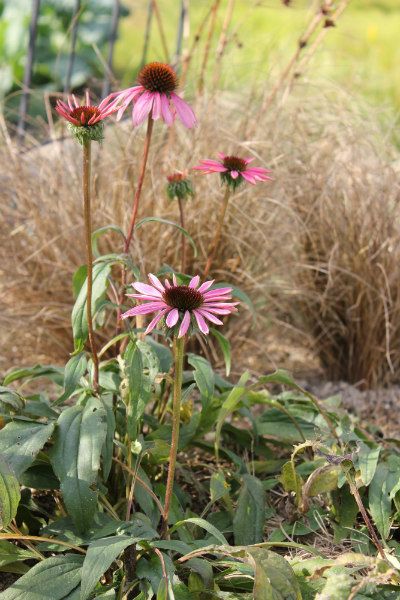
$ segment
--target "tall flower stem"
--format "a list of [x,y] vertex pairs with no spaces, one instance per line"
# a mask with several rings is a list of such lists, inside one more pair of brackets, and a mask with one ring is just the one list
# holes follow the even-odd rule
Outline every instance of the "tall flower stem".
[[[139,205],[146,169],[154,122],[150,114],[148,118],[147,129],[143,152],[142,162],[141,165],[138,182],[134,197],[130,222],[124,245],[124,254],[128,254],[134,231]],[[127,270],[124,266],[122,273],[121,291],[120,293],[117,320],[117,330],[120,326],[121,306],[123,301],[127,278]]]
[[99,376],[99,361],[94,336],[92,313],[92,298],[93,276],[93,259],[91,237],[92,234],[91,229],[91,140],[85,140],[83,144],[83,161],[82,166],[84,211],[85,233],[86,252],[87,264],[87,297],[86,306],[87,312],[88,334],[94,368],[93,384],[96,392],[98,388]]
[[[186,240],[185,235],[182,231],[181,236],[181,272],[185,274],[186,262]],[[183,230],[185,229],[184,206],[182,198],[178,197],[177,199],[178,201],[180,217],[180,224]]]
[[214,237],[210,246],[208,257],[204,272],[205,279],[208,275],[217,252],[221,237],[222,233],[223,226],[231,194],[230,187],[226,185],[225,193],[222,204],[217,226]]
[[174,339],[174,364],[175,368],[173,396],[172,427],[171,448],[169,458],[169,466],[163,515],[163,526],[162,534],[164,538],[168,528],[168,520],[173,490],[177,453],[179,440],[180,418],[181,398],[183,371],[184,349],[184,337]]

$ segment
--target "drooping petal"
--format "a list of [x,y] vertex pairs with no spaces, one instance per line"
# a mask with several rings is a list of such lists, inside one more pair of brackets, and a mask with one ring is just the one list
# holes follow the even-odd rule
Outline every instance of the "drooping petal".
[[256,183],[256,181],[253,176],[250,175],[246,172],[242,172],[242,177],[248,182],[253,185],[257,184]]
[[199,328],[202,333],[207,334],[209,333],[209,329],[207,324],[201,312],[200,311],[195,309],[193,312],[197,322]]
[[171,94],[171,98],[180,119],[186,128],[190,128],[194,127],[197,123],[196,118],[192,109],[187,103],[176,94],[173,91]]
[[153,120],[158,120],[161,116],[161,97],[159,92],[155,92],[154,97],[154,101],[152,115]]
[[161,282],[154,274],[150,273],[148,276],[154,287],[162,293],[166,290]]
[[174,116],[171,111],[169,105],[169,100],[166,94],[162,93],[161,96],[161,109],[162,117],[165,123],[169,126],[173,125],[174,120]]
[[188,310],[185,313],[179,330],[178,337],[179,338],[183,337],[187,332],[189,328],[191,318],[190,313]]
[[200,281],[200,277],[198,275],[194,277],[193,277],[190,282],[188,287],[194,289],[196,289],[198,286]]
[[132,116],[134,126],[139,126],[146,118],[152,109],[154,98],[154,93],[149,92],[145,91],[140,97],[137,101],[134,106]]
[[172,309],[168,314],[166,320],[166,325],[169,327],[173,327],[177,322],[179,317],[179,313],[178,309]]
[[148,295],[155,296],[161,298],[162,296],[161,292],[155,287],[151,285],[146,284],[139,282],[135,282],[133,285],[134,288],[141,293]]
[[154,317],[147,327],[145,331],[145,335],[146,335],[152,331],[163,317],[167,311],[167,309],[163,310],[158,314]]

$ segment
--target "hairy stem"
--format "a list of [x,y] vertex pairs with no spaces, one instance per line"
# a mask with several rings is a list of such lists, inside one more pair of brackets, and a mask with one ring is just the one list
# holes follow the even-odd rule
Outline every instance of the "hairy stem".
[[[186,262],[186,240],[185,235],[182,231],[181,236],[181,272],[185,274]],[[185,229],[184,207],[182,198],[178,198],[179,209],[180,217],[180,224],[183,229]]]
[[226,185],[225,193],[222,204],[217,227],[208,253],[208,257],[204,272],[204,277],[206,278],[210,271],[211,267],[216,255],[220,241],[222,233],[223,226],[230,197],[231,193],[228,185]]
[[91,237],[91,145],[91,140],[86,140],[83,145],[83,191],[84,209],[85,235],[87,266],[87,299],[86,306],[87,312],[88,334],[94,368],[93,384],[96,391],[98,390],[99,372],[99,361],[94,336],[92,313],[92,298],[93,276],[93,259]]
[[174,360],[175,368],[173,398],[172,427],[171,448],[169,458],[169,466],[163,515],[163,529],[162,534],[164,538],[168,528],[168,520],[173,490],[177,453],[179,440],[180,418],[181,399],[184,353],[184,337],[174,339]]

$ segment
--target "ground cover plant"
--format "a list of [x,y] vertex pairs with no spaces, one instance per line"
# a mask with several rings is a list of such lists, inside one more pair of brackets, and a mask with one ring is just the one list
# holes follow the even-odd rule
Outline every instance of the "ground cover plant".
[[[345,410],[338,396],[320,399],[284,369],[266,370],[264,356],[259,368],[249,370],[258,342],[264,355],[266,344],[260,315],[275,303],[293,329],[300,314],[324,366],[362,380],[365,386],[395,376],[397,369],[396,223],[393,217],[398,199],[394,171],[374,149],[376,130],[368,131],[364,112],[360,114],[361,142],[354,123],[335,132],[327,112],[319,123],[295,104],[283,136],[275,114],[266,109],[279,92],[275,89],[261,97],[216,94],[187,101],[176,69],[160,61],[145,64],[131,86],[96,101],[94,93],[64,95],[53,107],[67,140],[40,157],[18,159],[4,123],[3,132],[10,167],[4,185],[7,202],[3,225],[14,227],[5,254],[25,244],[31,251],[27,261],[14,257],[17,274],[4,265],[9,280],[8,305],[20,311],[24,292],[33,306],[37,282],[49,276],[54,294],[41,308],[56,326],[46,328],[38,346],[55,347],[53,330],[69,345],[69,361],[17,364],[6,372],[0,387],[0,574],[7,577],[0,596],[6,600],[120,599],[325,600],[394,600],[400,595],[400,464],[399,441]],[[273,186],[291,201],[278,207],[290,223],[291,244],[282,242],[282,213],[266,216],[266,208],[278,203],[268,192]],[[256,127],[270,132],[269,147],[252,138]],[[385,195],[386,209],[376,213],[377,191]],[[370,315],[367,335],[359,324],[364,313]],[[261,282],[265,275],[273,283],[268,297]],[[281,271],[268,270],[280,251]],[[18,316],[19,328],[10,330],[8,340],[17,335],[25,319]],[[374,340],[359,357],[366,336]],[[26,285],[25,263],[34,275]],[[70,336],[60,314],[68,313]],[[292,304],[278,293],[280,282]],[[280,166],[290,160],[286,179]],[[72,288],[74,301],[71,312],[68,294]],[[304,149],[304,132],[312,142]],[[346,168],[354,151],[353,170]],[[257,101],[257,114],[249,107]]]

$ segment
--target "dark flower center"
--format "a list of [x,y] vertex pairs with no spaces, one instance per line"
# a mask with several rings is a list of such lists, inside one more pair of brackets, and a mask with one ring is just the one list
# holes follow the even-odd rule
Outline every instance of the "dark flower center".
[[178,82],[177,76],[174,70],[167,64],[156,62],[147,64],[143,67],[138,76],[138,82],[147,90],[151,92],[167,93],[167,94],[172,92],[177,88]]
[[223,159],[223,163],[224,167],[225,167],[231,171],[238,171],[239,173],[245,170],[246,170],[246,162],[244,159],[234,156],[227,156]]
[[200,292],[185,285],[181,285],[177,286],[172,286],[171,288],[167,288],[163,294],[164,301],[171,307],[176,308],[181,311],[189,310],[190,311],[200,307],[204,302],[204,297]]
[[76,108],[71,111],[71,116],[79,121],[80,125],[84,126],[88,126],[90,119],[95,116],[97,117],[101,114],[99,109],[95,106],[81,106]]

